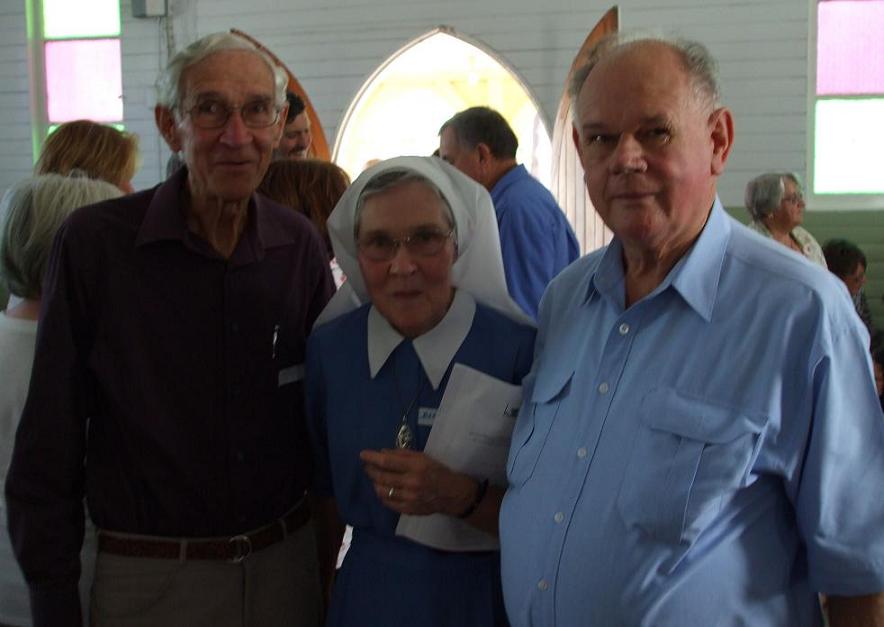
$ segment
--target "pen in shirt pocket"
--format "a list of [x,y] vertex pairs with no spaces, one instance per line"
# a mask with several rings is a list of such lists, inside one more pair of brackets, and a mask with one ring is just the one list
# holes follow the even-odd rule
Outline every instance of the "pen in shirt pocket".
[[277,323],[274,327],[272,337],[272,359],[276,359],[277,353],[277,346],[280,326]]

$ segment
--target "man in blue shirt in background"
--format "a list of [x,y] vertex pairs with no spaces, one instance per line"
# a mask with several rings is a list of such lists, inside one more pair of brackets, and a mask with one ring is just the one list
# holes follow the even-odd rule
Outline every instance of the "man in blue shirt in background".
[[696,625],[821,626],[818,593],[828,595],[830,625],[884,625],[884,425],[874,389],[867,336],[838,280],[795,254],[748,231],[725,213],[715,191],[733,142],[732,114],[719,104],[715,64],[703,45],[680,41],[608,39],[595,49],[571,86],[575,105],[574,136],[592,203],[615,236],[611,244],[571,265],[549,286],[541,308],[534,366],[524,382],[524,403],[515,428],[507,469],[509,482],[500,517],[503,588],[508,614],[514,627],[652,625],[656,627]]
[[500,113],[486,107],[472,107],[457,114],[441,126],[439,156],[482,185],[490,192],[496,213],[507,285],[510,295],[531,317],[536,318],[539,301],[547,285],[564,267],[579,257],[579,245],[572,229],[552,194],[521,165],[516,162],[518,141],[510,126]]

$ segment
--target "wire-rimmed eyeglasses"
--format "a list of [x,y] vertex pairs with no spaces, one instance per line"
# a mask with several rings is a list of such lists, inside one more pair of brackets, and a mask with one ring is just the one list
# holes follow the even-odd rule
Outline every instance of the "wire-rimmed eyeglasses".
[[262,99],[248,102],[239,107],[233,106],[222,100],[216,99],[206,99],[185,110],[196,127],[204,129],[216,129],[225,126],[234,111],[238,111],[243,123],[250,128],[264,128],[274,125],[279,119],[281,109],[268,100]]
[[423,257],[430,257],[439,253],[454,233],[454,228],[447,231],[432,229],[419,229],[404,237],[394,238],[382,233],[371,234],[357,241],[357,245],[361,253],[367,258],[374,261],[389,261],[395,257],[400,246],[404,246],[410,254]]

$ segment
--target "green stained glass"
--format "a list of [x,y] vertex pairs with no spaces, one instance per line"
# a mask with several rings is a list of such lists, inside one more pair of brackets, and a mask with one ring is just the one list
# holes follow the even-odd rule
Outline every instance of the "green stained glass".
[[880,155],[881,147],[884,143],[884,98],[862,99],[826,99],[817,101],[815,115],[814,194],[884,194],[884,174]]
[[47,39],[59,39],[118,36],[121,32],[120,21],[120,7],[119,0],[42,0],[43,10],[43,36]]

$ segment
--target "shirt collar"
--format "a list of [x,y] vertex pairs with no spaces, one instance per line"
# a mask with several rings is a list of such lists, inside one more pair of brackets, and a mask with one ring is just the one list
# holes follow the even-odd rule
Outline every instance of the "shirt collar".
[[725,212],[717,196],[702,232],[692,247],[673,269],[670,273],[672,286],[693,309],[707,321],[711,320],[717,294],[721,272],[727,250],[731,232],[730,219]]
[[[717,196],[706,223],[695,243],[675,265],[664,280],[649,297],[656,295],[671,286],[700,316],[709,322],[714,307],[722,267],[731,231],[731,224]],[[585,302],[590,301],[595,294],[603,295],[623,307],[625,300],[624,274],[621,243],[616,237],[607,247],[589,282]]]
[[[181,196],[187,183],[187,167],[182,167],[157,188],[150,201],[136,239],[136,246],[167,240],[177,240],[189,245],[192,241],[182,209]],[[249,201],[247,224],[229,261],[234,265],[241,265],[263,259],[265,249],[295,243],[290,229],[279,221],[278,211],[292,211],[281,207],[257,194],[253,194]]]
[[[476,307],[474,298],[462,290],[457,290],[451,305],[442,320],[431,330],[413,340],[415,351],[434,390],[438,388],[455,354],[462,344],[472,325]],[[396,348],[405,338],[372,306],[369,312],[367,325],[368,339],[368,356],[371,378],[375,377]]]
[[492,197],[495,198],[504,192],[504,190],[516,181],[526,175],[527,171],[523,165],[519,164],[507,171],[495,184],[490,192]]

